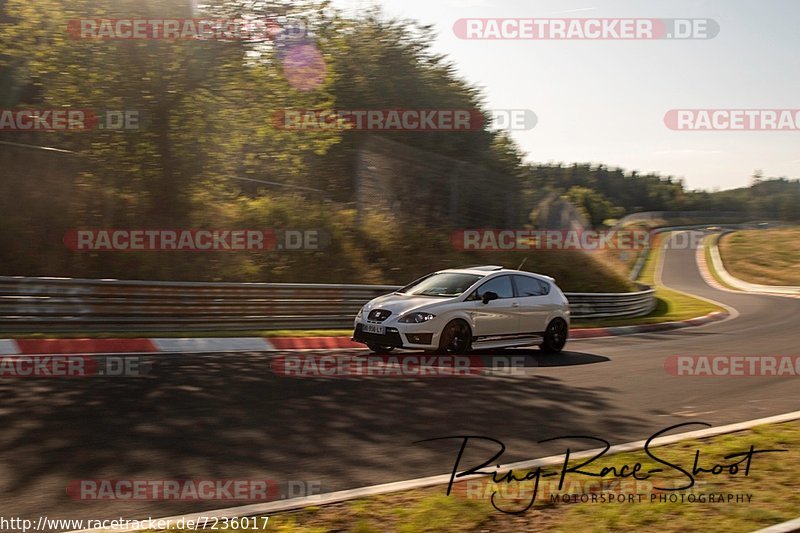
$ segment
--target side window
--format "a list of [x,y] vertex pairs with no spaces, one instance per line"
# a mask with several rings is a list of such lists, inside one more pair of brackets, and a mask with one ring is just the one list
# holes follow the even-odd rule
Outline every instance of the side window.
[[531,277],[518,275],[513,278],[516,285],[519,297],[523,297],[538,296],[542,294],[540,286],[537,279]]
[[521,297],[525,297],[547,295],[550,290],[549,284],[545,282],[532,277],[518,275],[513,277],[516,285],[518,294]]
[[486,292],[495,292],[500,299],[507,298],[514,298],[514,293],[510,276],[506,275],[489,280],[478,288],[475,293],[476,294],[475,299],[481,300]]

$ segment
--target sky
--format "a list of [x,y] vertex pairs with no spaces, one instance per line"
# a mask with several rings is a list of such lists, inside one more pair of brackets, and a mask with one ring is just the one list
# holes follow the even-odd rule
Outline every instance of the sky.
[[[434,25],[438,33],[434,51],[446,54],[457,66],[461,78],[484,89],[488,109],[532,109],[539,119],[534,129],[511,133],[530,162],[588,162],[682,178],[689,189],[727,189],[748,185],[756,168],[770,177],[800,178],[800,131],[671,131],[664,123],[664,114],[671,109],[800,109],[800,1],[791,0],[334,0],[334,5],[352,15],[378,4],[389,17],[408,18]],[[710,18],[721,28],[715,38],[703,40],[558,41],[532,40],[467,40],[456,37],[452,24],[460,18]]]

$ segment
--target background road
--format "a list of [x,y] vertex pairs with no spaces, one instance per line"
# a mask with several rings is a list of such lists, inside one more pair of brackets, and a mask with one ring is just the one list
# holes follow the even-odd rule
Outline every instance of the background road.
[[[600,436],[615,444],[644,438],[667,426],[692,420],[721,425],[800,409],[800,390],[796,378],[754,377],[674,377],[664,371],[665,358],[674,355],[798,355],[800,299],[718,292],[703,281],[695,264],[695,250],[666,250],[663,284],[722,302],[739,310],[739,318],[705,326],[658,333],[572,341],[563,356],[541,356],[537,349],[504,351],[504,355],[529,354],[526,375],[407,379],[364,378],[304,379],[275,376],[268,364],[278,353],[152,356],[153,369],[146,378],[24,379],[0,380],[0,515],[30,518],[139,518],[164,516],[234,505],[229,502],[74,502],[64,492],[69,481],[80,479],[318,479],[324,492],[445,473],[451,469],[458,443],[448,441],[414,445],[413,441],[445,435],[478,434],[501,439],[507,446],[504,463],[577,449],[595,447],[579,440],[537,444],[539,440],[575,433]],[[473,458],[488,452],[475,446]]]

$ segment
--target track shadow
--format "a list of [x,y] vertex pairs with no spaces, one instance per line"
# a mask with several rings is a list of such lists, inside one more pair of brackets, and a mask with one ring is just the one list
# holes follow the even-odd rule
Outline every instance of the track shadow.
[[587,353],[572,351],[564,351],[558,354],[545,353],[537,349],[520,348],[516,349],[497,350],[475,351],[472,355],[481,357],[487,366],[498,367],[512,358],[510,362],[519,363],[526,368],[545,367],[562,367],[578,365],[595,364],[610,361],[609,357]]
[[[510,364],[527,368],[546,367],[560,367],[600,363],[610,361],[608,357],[594,354],[575,351],[566,351],[556,354],[544,352],[536,347],[526,347],[522,348],[510,348],[475,350],[469,352],[467,356],[472,358],[479,357],[487,368],[502,368]],[[429,355],[424,352],[409,350],[398,350],[390,353],[399,356],[405,355],[422,356]]]
[[[598,435],[612,440],[630,437],[646,428],[646,420],[632,416],[613,400],[619,391],[611,386],[569,386],[555,374],[529,374],[522,377],[471,376],[466,378],[371,379],[305,378],[278,376],[269,366],[278,353],[149,356],[152,368],[145,378],[0,379],[0,506],[6,514],[33,518],[47,511],[49,517],[90,518],[161,516],[238,505],[234,502],[147,502],[135,501],[91,502],[71,500],[64,492],[69,481],[84,479],[243,479],[318,480],[324,492],[442,473],[451,470],[458,443],[439,442],[420,445],[413,442],[445,435],[487,435],[501,440],[508,446],[503,463],[563,452],[569,441],[537,444],[539,440],[577,433]],[[550,357],[535,350],[505,350],[502,355],[523,355],[532,366],[570,366],[608,361],[605,357],[576,351]],[[464,456],[480,457],[492,451],[478,444]],[[573,450],[586,446],[586,442],[573,442]]]

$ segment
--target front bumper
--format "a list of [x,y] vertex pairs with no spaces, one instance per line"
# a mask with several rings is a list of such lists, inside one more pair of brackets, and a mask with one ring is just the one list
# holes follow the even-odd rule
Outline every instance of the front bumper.
[[366,343],[400,348],[417,349],[425,349],[429,350],[438,348],[438,340],[439,334],[429,331],[421,331],[421,329],[409,323],[409,327],[385,326],[385,334],[367,333],[363,331],[363,323],[356,322],[352,340],[356,342]]

